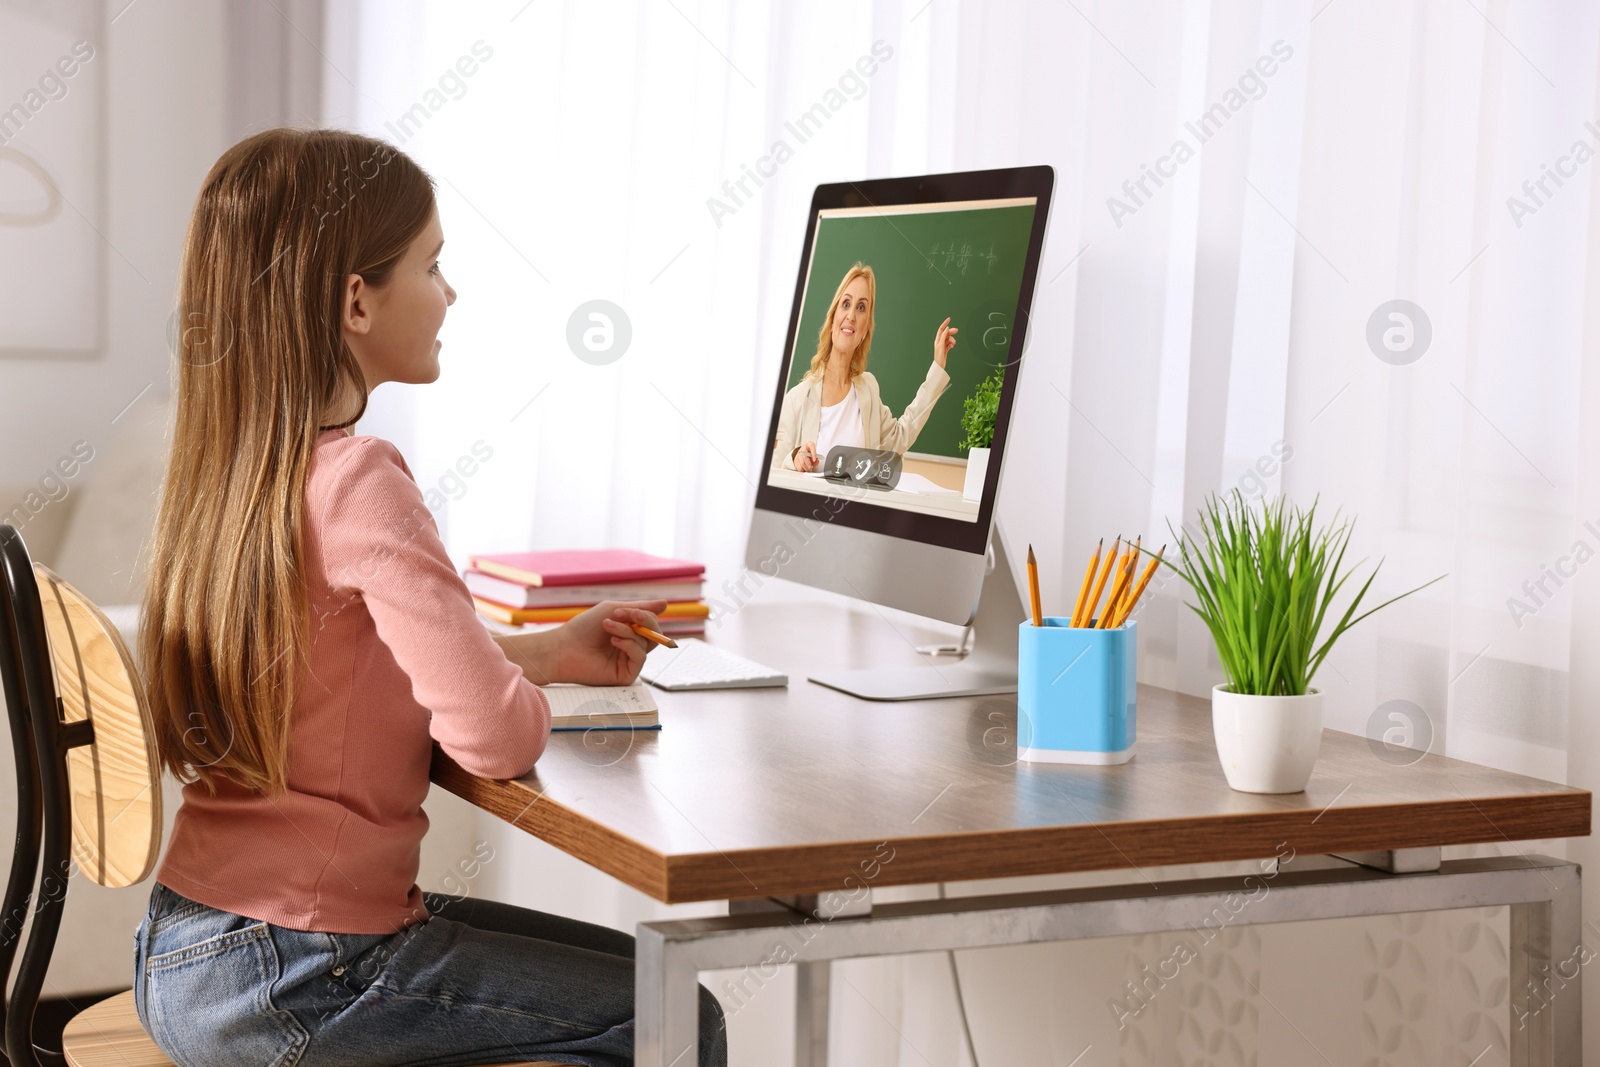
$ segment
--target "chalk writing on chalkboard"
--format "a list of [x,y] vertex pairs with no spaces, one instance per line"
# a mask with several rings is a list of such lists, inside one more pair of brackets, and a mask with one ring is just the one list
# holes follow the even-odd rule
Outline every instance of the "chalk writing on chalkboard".
[[980,251],[969,241],[958,241],[952,239],[943,246],[937,241],[926,255],[930,272],[940,267],[953,269],[964,275],[968,273],[969,268],[984,263],[986,275],[992,272],[999,258],[992,242],[986,251]]

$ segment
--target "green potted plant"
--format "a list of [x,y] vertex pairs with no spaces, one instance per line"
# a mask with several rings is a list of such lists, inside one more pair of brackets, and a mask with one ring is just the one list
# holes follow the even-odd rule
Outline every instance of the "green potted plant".
[[981,500],[988,465],[1004,374],[1004,365],[995,368],[990,376],[979,382],[972,395],[965,400],[961,421],[964,436],[957,446],[968,452],[963,494],[964,500]]
[[1228,681],[1213,688],[1213,727],[1220,760],[1231,788],[1246,792],[1283,793],[1303,791],[1312,771],[1322,734],[1323,693],[1310,684],[1337,640],[1351,627],[1373,613],[1438,581],[1439,577],[1357,614],[1379,568],[1375,566],[1340,616],[1330,615],[1331,605],[1358,565],[1343,567],[1353,523],[1347,521],[1318,522],[1316,501],[1304,511],[1279,498],[1253,509],[1237,489],[1226,498],[1210,497],[1200,511],[1198,538],[1174,533],[1179,552],[1168,563],[1189,586],[1199,603],[1187,605],[1207,624]]

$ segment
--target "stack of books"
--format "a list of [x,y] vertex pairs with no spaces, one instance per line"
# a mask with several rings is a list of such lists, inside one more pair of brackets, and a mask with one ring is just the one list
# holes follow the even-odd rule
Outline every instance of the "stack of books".
[[667,609],[657,614],[662,634],[703,634],[710,607],[703,601],[704,564],[625,549],[600,549],[472,555],[463,576],[480,615],[510,625],[562,623],[604,600],[667,600]]

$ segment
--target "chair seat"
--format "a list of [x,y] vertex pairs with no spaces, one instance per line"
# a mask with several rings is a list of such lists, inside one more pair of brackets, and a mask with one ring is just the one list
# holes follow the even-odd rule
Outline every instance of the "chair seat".
[[[66,1062],[73,1067],[174,1067],[171,1061],[163,1055],[143,1029],[136,1014],[132,992],[128,991],[95,1004],[71,1020],[64,1029],[63,1045]],[[560,1067],[542,1062],[490,1065],[486,1067]]]
[[162,1054],[143,1029],[136,1013],[132,991],[128,991],[100,1002],[80,1013],[68,1022],[63,1031],[63,1049],[66,1060],[73,1067],[173,1067],[172,1062]]

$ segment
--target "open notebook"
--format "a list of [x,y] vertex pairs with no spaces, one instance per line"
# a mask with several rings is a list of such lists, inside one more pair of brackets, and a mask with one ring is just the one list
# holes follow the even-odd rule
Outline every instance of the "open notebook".
[[650,688],[641,682],[628,686],[596,687],[562,683],[540,686],[551,707],[553,730],[630,729],[660,729],[659,713]]

